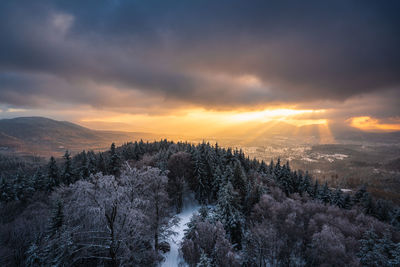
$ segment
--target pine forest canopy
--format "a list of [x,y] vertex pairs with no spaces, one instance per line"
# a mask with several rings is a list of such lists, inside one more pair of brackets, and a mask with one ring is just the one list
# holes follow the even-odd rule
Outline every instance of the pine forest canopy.
[[[109,151],[95,153],[91,151],[84,151],[73,156],[67,151],[62,158],[51,157],[48,163],[20,164],[17,158],[2,159],[1,198],[1,254],[2,264],[37,266],[46,265],[130,265],[134,266],[157,265],[163,258],[160,248],[172,233],[173,226],[177,223],[175,214],[181,212],[184,195],[193,192],[196,199],[203,207],[192,217],[180,248],[183,258],[191,266],[262,266],[274,264],[281,266],[293,265],[310,266],[325,264],[335,265],[395,266],[399,263],[400,219],[400,208],[389,201],[373,198],[364,186],[353,192],[347,193],[312,178],[307,172],[292,170],[289,163],[259,161],[248,157],[240,150],[221,147],[207,143],[195,144],[163,140],[156,142],[135,142],[116,147],[113,143]],[[16,164],[20,166],[18,172],[6,171],[13,169]],[[9,232],[16,233],[5,238]]]

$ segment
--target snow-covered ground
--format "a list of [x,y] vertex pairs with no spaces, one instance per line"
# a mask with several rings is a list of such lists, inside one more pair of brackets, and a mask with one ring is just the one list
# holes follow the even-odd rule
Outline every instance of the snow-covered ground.
[[164,262],[161,263],[161,267],[168,267],[187,266],[183,263],[183,259],[179,255],[179,250],[180,244],[184,236],[184,231],[187,227],[187,224],[194,213],[197,212],[200,207],[192,194],[191,194],[184,197],[182,212],[176,215],[180,220],[178,225],[173,228],[174,231],[177,232],[177,235],[170,237],[169,244],[170,242],[171,249],[169,252],[164,254],[165,258]]

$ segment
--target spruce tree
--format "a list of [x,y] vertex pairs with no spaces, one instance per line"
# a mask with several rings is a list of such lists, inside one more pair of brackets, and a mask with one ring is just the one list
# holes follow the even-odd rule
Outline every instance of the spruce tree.
[[238,197],[233,188],[232,184],[229,181],[220,191],[218,201],[216,207],[216,219],[220,221],[223,225],[230,238],[231,242],[235,244],[240,248],[241,246],[242,232],[243,216],[240,210],[239,202]]
[[73,252],[76,248],[73,242],[72,237],[70,232],[66,231],[65,227],[63,207],[63,203],[59,200],[56,204],[53,210],[50,218],[44,245],[41,255],[43,255],[42,259],[45,266],[67,266],[71,260],[72,250]]
[[337,188],[333,194],[331,202],[331,204],[338,206],[340,208],[344,208],[345,206],[345,202],[342,191],[338,188]]
[[48,235],[50,237],[51,237],[58,233],[63,225],[64,221],[64,217],[63,206],[62,202],[60,200],[58,201],[57,201],[56,205],[53,210],[52,213],[49,224]]
[[367,195],[368,193],[366,189],[366,185],[362,185],[357,191],[354,195],[354,202],[356,203],[360,203],[364,197],[366,193]]
[[207,197],[209,193],[207,186],[207,174],[205,162],[204,162],[200,148],[199,148],[195,150],[194,155],[194,175],[197,181],[195,190],[197,199],[200,203],[205,204],[207,203]]
[[344,199],[344,204],[343,208],[347,209],[351,209],[351,208],[353,204],[351,198],[352,197],[348,194],[345,194]]
[[25,189],[26,185],[25,182],[25,178],[22,173],[22,172],[19,171],[16,176],[14,184],[14,188],[13,188],[15,199],[16,200],[22,201],[25,200]]
[[369,215],[373,215],[374,213],[375,208],[374,206],[374,202],[372,198],[368,192],[363,196],[363,198],[361,200],[361,205],[365,214]]
[[395,244],[392,240],[391,232],[385,232],[381,238],[379,238],[372,228],[364,233],[363,237],[360,241],[360,249],[358,255],[360,257],[360,261],[363,266],[397,266],[400,262],[400,256],[399,243]]
[[98,155],[96,165],[98,171],[104,174],[108,173],[107,172],[107,170],[105,160],[103,155],[104,154],[99,152]]
[[268,168],[264,161],[265,160],[262,160],[260,165],[258,169],[258,171],[262,173],[266,173],[268,170]]
[[110,150],[110,161],[108,169],[109,174],[116,176],[118,176],[120,172],[121,165],[121,161],[119,156],[116,151],[115,147],[115,143],[112,143]]
[[47,182],[46,179],[45,174],[44,176],[41,168],[38,168],[36,172],[33,177],[34,183],[34,189],[37,191],[42,191],[46,190],[47,185],[46,182]]
[[27,257],[27,258],[25,262],[26,266],[31,267],[43,266],[44,265],[44,261],[41,249],[38,245],[39,244],[39,240],[36,239],[29,247],[26,253]]
[[234,167],[232,180],[232,184],[235,190],[237,190],[239,194],[242,201],[244,201],[246,194],[247,179],[245,174],[240,163],[240,161],[236,161]]
[[0,200],[3,201],[7,202],[13,200],[14,198],[13,194],[13,190],[12,190],[10,185],[6,180],[5,178],[1,178],[0,181]]
[[200,259],[196,266],[197,267],[213,267],[212,262],[212,260],[208,257],[206,253],[203,252],[201,255]]
[[272,175],[274,170],[274,163],[272,159],[271,159],[270,163],[268,167],[268,174]]
[[54,187],[60,185],[59,172],[55,158],[52,156],[49,161],[47,168],[47,190],[49,190],[49,191]]
[[319,196],[318,198],[323,202],[326,204],[330,202],[331,198],[331,195],[330,190],[326,181],[324,185],[322,188],[322,190],[320,190]]
[[222,187],[224,183],[223,178],[224,180],[222,172],[219,166],[217,165],[213,175],[214,177],[212,183],[212,196],[215,201],[218,197],[218,193],[221,188]]
[[279,184],[282,190],[287,196],[292,193],[294,192],[293,180],[289,165],[288,166],[288,162],[287,165],[285,165],[281,168],[277,177],[278,181]]
[[319,197],[319,194],[320,188],[318,180],[316,179],[314,183],[313,187],[311,191],[311,194],[310,194],[313,199],[314,199]]
[[70,154],[68,150],[67,149],[63,157],[64,159],[64,166],[62,176],[63,182],[68,185],[74,182],[74,177],[72,169],[72,162]]
[[81,167],[79,172],[81,177],[85,179],[89,177],[90,176],[89,163],[88,157],[86,152],[84,150],[82,153]]
[[300,192],[306,192],[310,195],[312,195],[311,177],[310,176],[308,172],[307,170],[300,186]]

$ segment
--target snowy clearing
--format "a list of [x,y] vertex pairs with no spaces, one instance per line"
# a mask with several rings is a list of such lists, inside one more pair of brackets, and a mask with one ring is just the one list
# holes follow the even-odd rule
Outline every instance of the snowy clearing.
[[190,194],[184,198],[183,208],[181,213],[176,215],[180,219],[179,224],[172,229],[178,234],[169,238],[168,243],[170,243],[171,249],[170,251],[164,254],[165,260],[161,263],[161,267],[169,267],[184,266],[188,266],[184,262],[182,258],[179,254],[179,250],[180,244],[184,236],[184,231],[187,227],[187,224],[190,220],[193,214],[198,211],[200,207],[192,194]]

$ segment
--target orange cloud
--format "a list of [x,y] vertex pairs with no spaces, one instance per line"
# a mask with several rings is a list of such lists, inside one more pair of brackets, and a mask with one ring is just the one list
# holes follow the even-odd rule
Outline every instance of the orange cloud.
[[350,119],[350,125],[353,127],[366,131],[384,131],[388,132],[395,131],[400,131],[400,120],[398,119],[393,119],[394,123],[386,123],[382,122],[378,119],[367,116],[363,116],[359,117],[354,117]]

